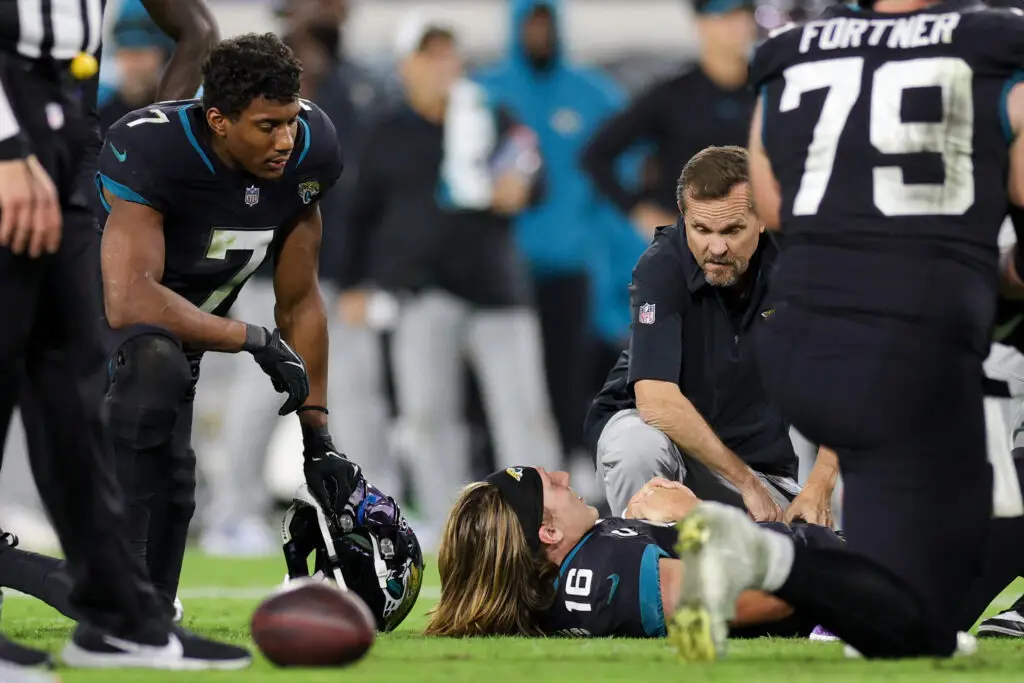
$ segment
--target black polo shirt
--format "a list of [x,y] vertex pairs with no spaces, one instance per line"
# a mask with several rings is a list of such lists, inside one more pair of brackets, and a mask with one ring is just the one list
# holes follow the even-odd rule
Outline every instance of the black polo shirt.
[[610,417],[620,410],[635,407],[634,383],[645,379],[675,382],[724,443],[757,472],[795,477],[798,466],[786,423],[764,393],[756,362],[753,330],[770,314],[766,302],[768,275],[779,250],[771,236],[764,234],[748,270],[753,279],[749,296],[735,298],[729,290],[708,285],[687,244],[681,220],[677,225],[659,229],[654,240],[634,269],[631,289],[632,329],[629,349],[623,352],[591,407],[585,425],[588,444],[595,453],[597,439]]

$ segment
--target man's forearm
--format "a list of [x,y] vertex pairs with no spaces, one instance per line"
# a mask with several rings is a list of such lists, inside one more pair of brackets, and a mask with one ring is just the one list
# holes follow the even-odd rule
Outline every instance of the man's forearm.
[[839,472],[838,458],[835,451],[823,446],[819,448],[817,457],[806,482],[804,488],[819,488],[830,495],[835,486]]
[[176,41],[175,49],[164,71],[157,93],[157,101],[185,99],[194,97],[201,80],[201,65],[218,39],[217,23],[205,2],[186,2],[182,0],[144,0],[143,4],[151,17],[163,32]]
[[160,284],[148,279],[133,283],[130,292],[111,293],[116,288],[105,285],[105,306],[109,323],[115,330],[135,324],[148,324],[164,328],[171,332],[187,347],[194,349],[235,353],[241,351],[246,339],[247,325],[243,322],[224,318],[203,312],[186,299]]
[[[278,305],[275,309],[275,317],[283,338],[299,355],[305,364],[309,380],[309,393],[305,405],[327,407],[327,385],[329,341],[325,306],[317,286],[310,293],[289,307]],[[300,421],[310,426],[327,426],[327,415],[318,411],[305,411],[300,414]]]
[[723,444],[702,416],[685,396],[681,396],[671,401],[660,401],[654,406],[644,406],[639,409],[645,422],[665,433],[681,450],[694,457],[737,487],[744,487],[754,475],[748,466]]

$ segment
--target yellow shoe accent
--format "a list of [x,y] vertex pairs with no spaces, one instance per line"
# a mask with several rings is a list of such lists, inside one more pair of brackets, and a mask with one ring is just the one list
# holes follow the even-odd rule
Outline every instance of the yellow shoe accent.
[[678,541],[675,549],[679,555],[699,552],[710,537],[710,530],[704,518],[698,512],[688,516],[677,525]]
[[[695,662],[710,662],[716,659],[717,652],[712,633],[710,614],[706,608],[690,596],[688,600],[685,596],[677,608],[669,625],[667,637],[670,644],[676,651],[682,661]],[[691,514],[677,525],[678,540],[675,549],[684,563],[702,550],[710,538],[710,529],[704,517],[698,511]]]
[[708,662],[715,661],[717,653],[711,631],[710,616],[705,608],[697,606],[684,606],[679,608],[673,617],[669,630],[668,637],[669,642],[676,651],[681,661],[689,662]]

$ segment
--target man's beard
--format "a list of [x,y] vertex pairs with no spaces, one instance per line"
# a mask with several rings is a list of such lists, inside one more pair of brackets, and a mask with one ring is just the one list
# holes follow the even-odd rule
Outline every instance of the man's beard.
[[[708,259],[703,264],[704,276],[707,283],[712,286],[717,287],[730,287],[738,283],[747,266],[734,259]],[[712,273],[705,268],[709,265],[725,266],[731,268],[727,275],[725,272]]]

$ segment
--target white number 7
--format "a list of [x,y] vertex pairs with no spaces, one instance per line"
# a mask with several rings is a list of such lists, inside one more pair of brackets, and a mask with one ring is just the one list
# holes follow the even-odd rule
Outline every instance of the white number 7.
[[127,124],[128,127],[133,127],[141,124],[150,123],[165,123],[169,120],[166,114],[163,110],[153,108],[153,109],[148,110],[155,115],[152,117],[137,119]]
[[807,154],[804,172],[793,205],[793,216],[815,215],[823,199],[832,173],[839,141],[851,111],[860,95],[863,57],[849,57],[817,62],[808,62],[790,67],[785,72],[785,87],[780,100],[780,112],[787,112],[799,108],[802,94],[825,88],[827,92],[821,114],[814,129],[812,140]]
[[207,259],[224,260],[231,251],[248,252],[248,257],[243,266],[235,273],[233,277],[210,294],[199,307],[203,312],[212,313],[226,299],[243,285],[264,261],[269,247],[273,240],[276,230],[272,228],[253,230],[221,229],[213,229],[209,249],[205,255]]

